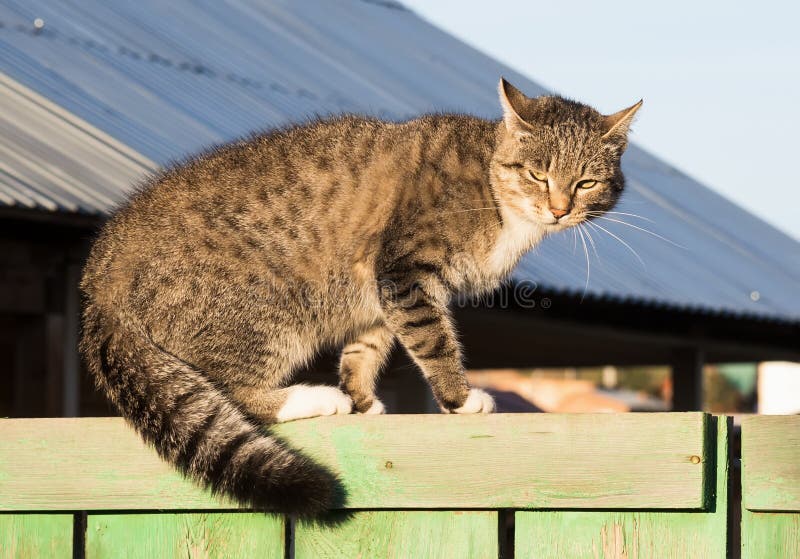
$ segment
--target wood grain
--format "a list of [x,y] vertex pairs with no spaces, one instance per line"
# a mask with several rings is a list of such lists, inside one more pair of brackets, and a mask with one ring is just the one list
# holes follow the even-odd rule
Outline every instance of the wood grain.
[[742,513],[742,559],[800,559],[800,513],[777,513],[749,511],[745,509]]
[[613,415],[567,414],[563,415],[517,414],[463,417],[447,416],[381,416],[364,419],[356,416],[281,425],[280,432],[294,445],[340,474],[347,496],[346,506],[356,508],[617,508],[701,508],[703,504],[703,459],[696,465],[690,458],[704,456],[704,414],[625,414]]
[[0,510],[111,510],[235,508],[235,504],[211,497],[207,492],[201,490],[164,462],[119,418],[62,418],[58,419],[0,419]]
[[515,557],[522,559],[560,559],[568,557],[592,557],[606,559],[662,558],[691,559],[725,558],[726,532],[724,525],[721,530],[709,531],[704,521],[695,516],[709,514],[701,512],[616,513],[612,512],[552,511],[548,512],[525,512],[517,514],[515,530],[516,538]]
[[324,523],[307,523],[301,522],[297,525],[295,539],[295,559],[351,559],[355,558],[386,559],[438,559],[442,558],[457,559],[489,558],[498,556],[498,544],[497,513],[493,511],[404,511],[400,512],[380,511],[364,511],[352,513],[336,513],[329,515]]
[[774,558],[779,559],[795,559],[800,557],[800,416],[752,416],[744,419],[742,423],[742,487],[743,499],[742,522],[742,559]]
[[271,514],[227,512],[229,513],[137,514],[89,514],[87,520],[86,559],[116,559],[189,558],[218,559],[257,557],[265,559],[284,559],[284,520]]
[[0,514],[0,559],[62,559],[71,559],[73,555],[73,514]]
[[551,511],[517,512],[515,516],[515,557],[519,559],[560,559],[566,557],[589,557],[607,559],[646,559],[650,558],[699,559],[723,558],[727,556],[728,463],[730,424],[722,417],[718,422],[718,432],[716,450],[716,475],[712,478],[715,486],[708,511],[636,512],[592,511]]
[[[346,495],[346,508],[604,508],[701,509],[705,502],[704,482],[706,469],[705,428],[707,416],[700,413],[665,414],[573,415],[520,414],[480,416],[337,416],[280,424],[274,430],[292,446],[305,451],[341,477]],[[234,503],[210,496],[165,464],[119,418],[81,418],[73,419],[0,419],[0,510],[125,510],[234,508]]]
[[744,419],[742,423],[742,478],[743,504],[746,509],[757,511],[800,511],[800,416],[752,416]]

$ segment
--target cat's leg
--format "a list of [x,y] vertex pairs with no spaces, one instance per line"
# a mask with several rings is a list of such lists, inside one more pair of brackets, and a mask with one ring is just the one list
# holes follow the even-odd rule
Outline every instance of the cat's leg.
[[411,282],[407,277],[400,280],[391,279],[395,289],[381,290],[381,303],[387,325],[423,372],[441,409],[446,413],[491,413],[494,409],[494,401],[490,395],[477,388],[470,388],[463,369],[461,351],[446,303],[446,288],[434,278],[421,278]]
[[353,405],[352,399],[334,386],[311,386],[299,384],[279,389],[266,389],[254,387],[240,387],[234,390],[233,399],[238,403],[251,415],[268,423],[283,422],[300,419],[322,416],[351,413]]
[[[224,289],[205,295],[215,301],[202,321],[206,326],[191,336],[192,345],[185,352],[188,361],[198,364],[215,384],[222,388],[243,411],[265,423],[273,423],[318,416],[351,413],[352,399],[334,386],[289,385],[293,374],[313,357],[320,345],[318,337],[308,333],[303,322],[314,319],[309,315],[309,307],[298,291],[277,292],[274,285],[267,283],[251,286],[252,290]],[[264,304],[278,301],[282,304]]]
[[281,422],[326,415],[349,414],[352,410],[352,399],[334,386],[312,386],[300,384],[282,387],[288,382],[294,370],[307,359],[308,354],[297,350],[303,340],[285,335],[282,339],[271,339],[269,346],[265,343],[260,346],[261,351],[232,351],[229,346],[215,348],[216,367],[208,368],[216,374],[211,378],[227,388],[232,399],[251,416],[267,423]]
[[389,354],[394,343],[394,335],[382,324],[370,329],[363,333],[353,342],[345,346],[342,352],[339,369],[340,388],[352,398],[355,409],[358,413],[373,414],[379,414],[384,413],[385,409],[382,403],[375,395],[375,386],[377,378]]

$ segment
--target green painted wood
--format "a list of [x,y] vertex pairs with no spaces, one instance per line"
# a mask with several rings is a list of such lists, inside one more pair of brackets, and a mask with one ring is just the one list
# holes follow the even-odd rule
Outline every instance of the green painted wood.
[[800,513],[777,513],[749,511],[745,509],[742,513],[742,559],[800,559]]
[[742,537],[742,558],[747,559],[795,559],[800,558],[800,416],[752,416],[744,419],[742,423],[742,482],[743,504],[741,529]]
[[[283,424],[278,430],[290,443],[328,466],[341,477],[349,508],[593,508],[608,507],[631,508],[702,508],[704,501],[704,413],[680,414],[501,414],[485,416],[369,416],[344,416]],[[653,477],[662,481],[652,484]]]
[[491,511],[365,511],[350,513],[333,513],[322,522],[313,523],[299,522],[295,532],[295,559],[390,559],[429,559],[462,559],[492,558],[498,556],[498,525],[497,512]]
[[800,416],[752,416],[744,419],[742,423],[742,486],[744,507],[750,510],[771,511],[800,511]]
[[71,559],[73,555],[73,514],[0,514],[0,559],[17,559],[21,558],[32,559],[38,558],[47,559]]
[[571,512],[552,511],[518,513],[515,530],[516,545],[515,554],[516,558],[559,559],[567,557],[593,557],[605,559],[660,558],[689,559],[725,558],[726,531],[707,532],[702,521],[699,526],[691,515],[703,515],[708,513],[698,512],[690,513],[668,512],[655,513]]
[[[607,559],[662,558],[687,559],[692,558],[705,559],[727,557],[727,504],[729,440],[730,421],[726,418],[718,418],[716,444],[710,444],[709,449],[716,455],[713,463],[716,473],[708,511],[640,512],[608,511],[541,511],[519,512],[515,513],[515,558],[520,559],[561,559],[565,557],[587,557]],[[654,475],[650,482],[656,485],[662,481]]]
[[184,558],[223,559],[239,557],[243,558],[284,559],[284,520],[278,516],[259,513],[191,513],[89,514],[87,520],[86,543],[86,559],[123,559]]
[[[702,509],[707,498],[704,486],[707,461],[704,432],[707,416],[701,413],[674,413],[666,414],[519,414],[479,416],[434,415],[338,416],[291,422],[274,428],[292,446],[300,448],[338,474],[342,479],[348,508],[605,508]],[[119,418],[113,418],[0,420],[0,510],[118,510],[234,508],[234,504],[208,495],[164,463]]]
[[147,447],[121,418],[59,418],[55,419],[0,419],[0,510],[118,510],[236,508],[234,503],[212,497],[161,460],[153,449]]

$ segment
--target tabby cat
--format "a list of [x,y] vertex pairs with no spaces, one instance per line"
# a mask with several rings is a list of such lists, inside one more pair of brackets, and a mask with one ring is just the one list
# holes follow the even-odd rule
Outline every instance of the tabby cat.
[[[93,247],[81,282],[84,304],[81,352],[97,383],[132,426],[170,462],[206,486],[250,506],[311,516],[331,506],[335,481],[330,474],[275,439],[261,425],[323,415],[384,412],[375,394],[376,377],[396,341],[420,367],[443,413],[491,413],[493,398],[465,380],[458,340],[447,306],[451,295],[491,291],[512,269],[521,256],[547,235],[575,225],[614,206],[624,187],[620,158],[626,147],[628,128],[641,102],[608,117],[585,105],[555,96],[529,98],[502,79],[498,88],[504,116],[499,122],[455,114],[429,115],[399,123],[354,116],[342,116],[263,133],[213,149],[167,169],[147,182],[105,225]],[[325,347],[342,347],[338,387],[290,385],[292,374]]]

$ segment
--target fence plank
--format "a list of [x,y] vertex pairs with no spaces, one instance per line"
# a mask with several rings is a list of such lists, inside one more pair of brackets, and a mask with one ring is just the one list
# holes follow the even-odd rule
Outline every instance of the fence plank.
[[742,487],[743,499],[742,522],[742,559],[758,559],[766,557],[778,559],[800,558],[800,416],[755,416],[746,418],[742,421]]
[[71,559],[73,555],[73,514],[0,514],[0,559],[15,559],[19,558],[34,559]]
[[744,508],[755,511],[800,511],[800,416],[754,416],[745,418],[742,423],[742,483]]
[[[519,512],[515,513],[515,558],[520,559],[560,559],[564,557],[592,557],[606,559],[627,559],[652,557],[709,559],[727,557],[727,525],[729,421],[719,417],[716,454],[715,492],[708,511],[686,512],[552,511]],[[654,476],[651,483],[657,484],[661,481]]]
[[701,512],[617,513],[613,512],[552,511],[517,513],[516,518],[516,535],[515,557],[521,559],[561,559],[567,557],[593,557],[607,559],[649,558],[654,557],[682,559],[696,558],[701,559],[725,557],[726,531],[724,525],[721,530],[710,531],[694,516],[709,514]]
[[758,512],[749,511],[745,509],[742,513],[742,559],[796,559],[800,557],[800,513],[780,513]]
[[267,559],[281,559],[285,558],[284,543],[284,521],[281,517],[256,513],[227,512],[223,513],[199,513],[89,514],[87,520],[86,559],[102,559],[202,558],[257,557]]
[[335,513],[328,516],[324,522],[311,523],[299,522],[295,534],[295,559],[349,559],[358,557],[373,558],[458,559],[498,557],[498,536],[497,511],[405,511],[401,512],[379,511],[363,511],[351,513]]
[[[344,486],[346,508],[603,508],[702,509],[706,500],[704,482],[706,474],[705,415],[700,413],[670,414],[567,415],[521,414],[480,416],[341,416],[299,421],[278,426],[273,429],[291,445],[301,449],[338,474]],[[0,510],[120,510],[233,508],[233,503],[209,496],[164,463],[118,418],[0,420]]]
[[347,497],[346,506],[354,508],[657,508],[700,509],[704,503],[704,413],[683,414],[628,414],[606,415],[580,414],[514,414],[477,417],[423,416],[377,416],[365,420],[356,416],[281,425],[280,431],[291,443],[330,467],[341,477]]
[[211,497],[158,458],[120,418],[76,418],[38,419],[0,419],[0,510],[122,510],[236,508],[234,503]]

